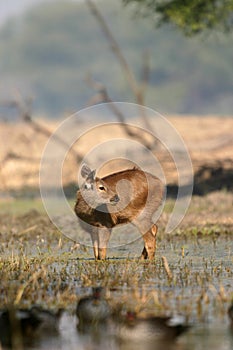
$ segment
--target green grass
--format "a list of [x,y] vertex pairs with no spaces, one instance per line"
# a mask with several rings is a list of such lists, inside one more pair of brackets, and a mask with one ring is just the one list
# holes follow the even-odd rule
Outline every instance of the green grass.
[[22,214],[23,214],[31,210],[36,210],[41,213],[45,213],[44,207],[42,202],[41,199],[20,198],[20,199],[5,199],[0,200],[0,213]]

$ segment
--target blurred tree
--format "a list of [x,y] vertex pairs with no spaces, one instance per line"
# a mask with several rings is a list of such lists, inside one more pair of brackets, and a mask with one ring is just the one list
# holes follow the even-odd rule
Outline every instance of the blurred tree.
[[[30,9],[21,16],[13,18],[0,27],[0,101],[8,99],[13,96],[15,89],[19,90],[23,96],[35,96],[33,107],[38,114],[45,113],[54,118],[61,115],[64,110],[71,112],[85,106],[93,94],[93,90],[85,83],[87,74],[91,74],[94,80],[102,82],[108,89],[109,94],[114,100],[131,101],[132,95],[117,63],[98,25],[89,12],[84,2],[58,0],[54,2],[45,2]],[[232,114],[233,107],[232,90],[233,72],[232,68],[233,54],[233,37],[220,34],[214,32],[206,38],[196,36],[190,41],[177,30],[172,30],[168,27],[163,27],[153,31],[150,21],[146,18],[132,21],[132,12],[130,6],[122,11],[122,2],[111,0],[99,0],[98,5],[111,30],[114,34],[138,81],[142,74],[142,56],[138,53],[145,52],[149,48],[151,58],[150,63],[150,74],[145,102],[153,108],[158,108],[162,111],[177,113],[206,114],[204,113]],[[5,109],[1,111],[0,105],[0,114],[6,113]]]
[[233,26],[233,0],[155,0],[123,0],[124,4],[134,3],[138,4],[136,8],[138,13],[145,16],[150,16],[155,22],[159,26],[165,23],[169,23],[181,29],[185,35],[189,36],[197,34],[207,29],[211,30],[215,28],[226,32],[232,30]]

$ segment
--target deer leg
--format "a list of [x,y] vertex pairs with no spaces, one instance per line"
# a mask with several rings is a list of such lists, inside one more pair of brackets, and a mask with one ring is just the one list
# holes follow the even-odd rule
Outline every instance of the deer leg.
[[99,241],[98,242],[98,259],[101,260],[106,259],[107,246],[110,238],[111,233],[111,229],[107,228],[105,228],[101,227],[100,229],[99,227],[98,237]]
[[144,243],[144,247],[141,255],[141,259],[144,260],[146,259],[153,260],[155,255],[156,246],[156,242],[157,226],[154,224],[149,231],[144,234],[143,237]]
[[140,259],[143,260],[147,259],[152,260],[154,259],[156,247],[156,240],[157,228],[156,224],[151,223],[150,224],[148,219],[144,217],[144,221],[143,219],[134,221],[133,223],[139,230],[140,231],[144,241],[144,246]]
[[93,245],[94,256],[97,261],[98,258],[98,250],[99,244],[98,233],[98,229],[93,228],[91,232],[92,245]]

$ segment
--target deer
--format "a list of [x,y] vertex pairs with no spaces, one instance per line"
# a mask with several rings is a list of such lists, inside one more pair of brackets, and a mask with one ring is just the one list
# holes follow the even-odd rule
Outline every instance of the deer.
[[157,177],[136,167],[129,169],[113,173],[102,178],[96,177],[96,170],[91,170],[88,165],[84,164],[81,169],[81,177],[85,180],[77,192],[74,210],[81,223],[85,230],[89,231],[91,237],[95,260],[102,260],[106,259],[107,248],[112,230],[115,226],[132,223],[140,232],[144,241],[144,247],[141,256],[141,260],[153,260],[155,255],[156,245],[156,236],[158,228],[152,219],[154,214],[162,203],[164,188],[162,181]]

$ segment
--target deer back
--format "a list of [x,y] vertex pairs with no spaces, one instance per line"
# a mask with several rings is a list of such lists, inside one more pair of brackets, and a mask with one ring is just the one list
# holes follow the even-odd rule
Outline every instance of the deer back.
[[148,173],[142,171],[136,168],[122,171],[107,176],[101,179],[95,177],[95,173],[88,168],[81,169],[86,180],[82,187],[77,194],[77,201],[75,207],[76,214],[84,221],[95,226],[103,226],[112,227],[118,224],[131,222],[144,210],[147,214],[149,220],[160,204],[163,196],[163,187],[161,181],[156,177]]

